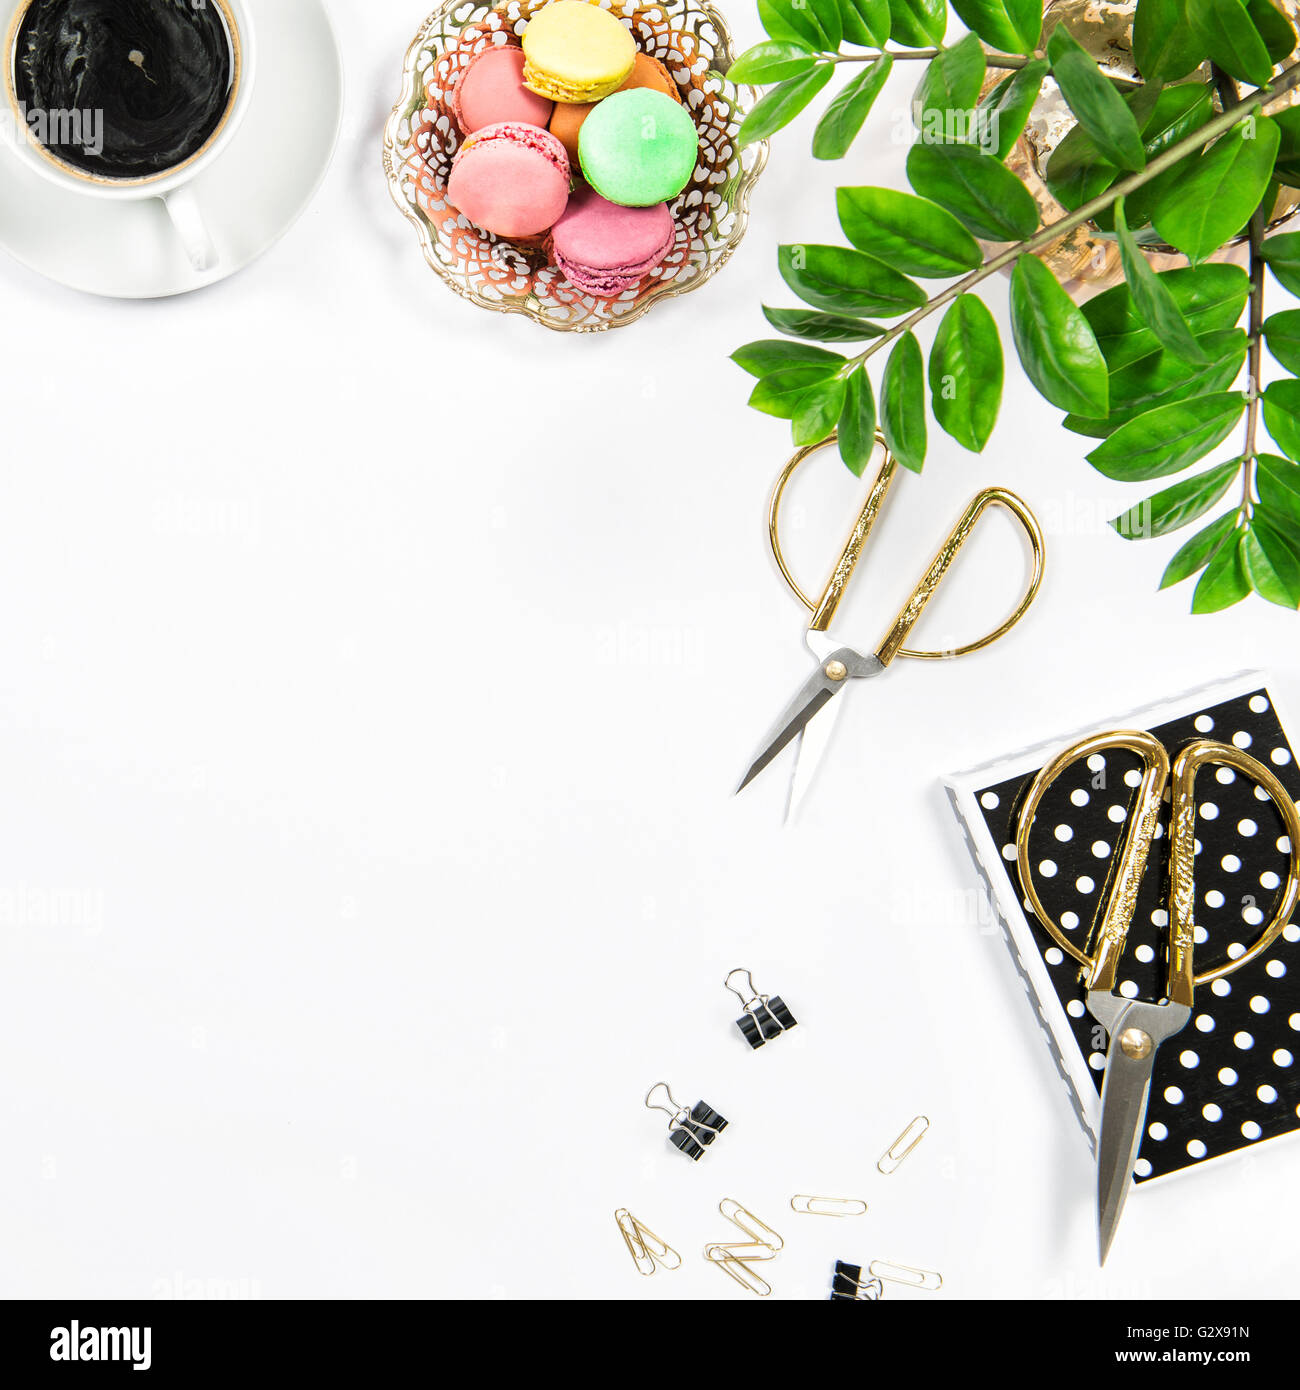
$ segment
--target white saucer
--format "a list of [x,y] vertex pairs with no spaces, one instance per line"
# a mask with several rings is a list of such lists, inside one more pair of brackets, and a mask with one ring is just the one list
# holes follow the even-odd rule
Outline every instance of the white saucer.
[[339,47],[323,0],[280,0],[256,7],[258,74],[246,116],[228,149],[192,185],[221,257],[216,267],[204,273],[193,270],[162,204],[156,199],[120,202],[80,195],[33,173],[8,147],[0,148],[0,247],[30,268],[73,289],[118,298],[155,298],[181,294],[212,285],[243,269],[284,235],[309,204],[324,178],[337,145],[343,110],[343,73]]

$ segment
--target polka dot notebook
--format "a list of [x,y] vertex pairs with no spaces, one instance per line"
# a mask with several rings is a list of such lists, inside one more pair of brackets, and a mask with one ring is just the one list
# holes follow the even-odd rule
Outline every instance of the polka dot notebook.
[[[1300,925],[1293,921],[1270,950],[1230,976],[1197,989],[1193,1020],[1159,1053],[1135,1177],[1140,1183],[1300,1129]],[[1078,964],[1058,948],[1024,905],[1013,845],[1020,803],[1038,769],[1075,738],[1069,736],[948,780],[948,791],[1084,1126],[1095,1144],[1106,1035],[1086,1009]],[[1230,769],[1210,766],[1197,779],[1196,939],[1194,955],[1198,973],[1242,954],[1271,918],[1289,865],[1290,847],[1277,809],[1262,790]],[[1044,905],[1084,946],[1099,906],[1110,860],[1121,845],[1139,775],[1140,758],[1126,750],[1108,750],[1072,767],[1048,792],[1037,815],[1030,848]],[[1273,703],[1257,673],[1090,729],[1149,729],[1172,755],[1200,736],[1241,747],[1273,771],[1293,799],[1300,797],[1300,770]],[[1157,1000],[1163,995],[1168,896],[1166,804],[1119,973],[1120,993]]]

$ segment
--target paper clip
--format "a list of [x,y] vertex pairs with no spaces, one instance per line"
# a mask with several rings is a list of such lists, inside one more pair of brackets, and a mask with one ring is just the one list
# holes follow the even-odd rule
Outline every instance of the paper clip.
[[[755,1050],[797,1025],[797,1021],[780,997],[760,994],[754,985],[751,972],[743,968],[731,970],[724,981],[724,986],[740,1000],[744,1013],[736,1023],[751,1048]],[[732,984],[733,977],[743,976],[747,983],[747,991],[742,991]]]
[[707,1246],[705,1253],[707,1259],[748,1291],[760,1297],[768,1297],[772,1291],[770,1284],[751,1268],[748,1261],[735,1255],[725,1246]]
[[861,1267],[837,1260],[833,1277],[830,1301],[877,1301],[883,1296],[883,1285],[880,1279],[875,1277],[863,1280]]
[[870,1264],[868,1272],[872,1277],[897,1283],[920,1290],[935,1291],[942,1287],[942,1276],[936,1272],[876,1260]]
[[750,1267],[753,1263],[773,1259],[784,1247],[783,1237],[734,1199],[727,1198],[718,1205],[721,1214],[751,1239],[747,1242],[715,1242],[705,1246],[704,1257],[749,1291],[763,1298],[771,1293],[771,1285]]
[[664,1241],[635,1218],[627,1209],[616,1210],[615,1216],[616,1222],[638,1271],[645,1276],[653,1275],[659,1267],[670,1270],[677,1269],[681,1263],[680,1255]]
[[[645,1098],[645,1107],[669,1114],[669,1141],[690,1159],[697,1161],[702,1157],[706,1149],[728,1125],[728,1121],[704,1102],[699,1100],[689,1109],[676,1102],[667,1084],[660,1082],[651,1087]],[[660,1088],[664,1091],[668,1104],[652,1102],[652,1098]]]
[[926,1116],[920,1115],[913,1119],[878,1160],[877,1167],[882,1174],[888,1175],[894,1172],[918,1145],[930,1127],[930,1121]]
[[791,1209],[798,1214],[844,1218],[865,1214],[868,1209],[867,1203],[860,1199],[802,1195],[797,1195],[790,1200]]

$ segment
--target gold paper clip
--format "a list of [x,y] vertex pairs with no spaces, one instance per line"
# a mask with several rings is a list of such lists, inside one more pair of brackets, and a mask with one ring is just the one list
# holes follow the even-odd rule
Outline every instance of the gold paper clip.
[[936,1291],[942,1287],[943,1280],[939,1273],[878,1260],[869,1264],[868,1273],[874,1278],[899,1283],[919,1290]]
[[795,1213],[839,1218],[862,1215],[867,1212],[868,1206],[865,1201],[858,1199],[803,1195],[797,1195],[791,1198],[790,1206]]
[[930,1121],[925,1115],[915,1117],[878,1160],[877,1167],[882,1174],[888,1175],[894,1172],[918,1145],[930,1127]]
[[644,1276],[653,1275],[658,1267],[671,1270],[680,1267],[681,1256],[635,1217],[624,1207],[615,1212],[616,1223],[638,1270]]
[[705,1255],[707,1259],[748,1291],[760,1297],[770,1296],[772,1290],[770,1284],[751,1268],[749,1261],[735,1255],[728,1247],[720,1245],[706,1247]]
[[750,1292],[763,1297],[771,1293],[770,1285],[749,1267],[753,1262],[772,1260],[783,1248],[784,1242],[782,1237],[734,1199],[724,1199],[719,1205],[720,1213],[751,1239],[747,1242],[714,1242],[705,1246],[704,1257]]

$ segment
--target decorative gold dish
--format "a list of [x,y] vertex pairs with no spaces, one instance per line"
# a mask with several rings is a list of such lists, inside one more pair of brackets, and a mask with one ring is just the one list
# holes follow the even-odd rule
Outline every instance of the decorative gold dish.
[[543,237],[515,243],[477,228],[446,201],[446,184],[461,137],[447,102],[460,72],[479,50],[503,42],[503,33],[517,38],[543,0],[513,0],[494,6],[487,0],[448,0],[425,22],[406,55],[402,93],[384,130],[384,166],[393,198],[417,232],[426,261],[452,290],[486,309],[521,314],[551,329],[594,333],[635,321],[659,301],[701,287],[727,262],[747,231],[749,195],[768,158],[766,141],[738,151],[735,135],[758,94],[751,88],[734,86],[721,75],[732,64],[731,36],[719,12],[701,0],[666,0],[660,5],[637,0],[602,0],[603,6],[628,23],[639,48],[667,66],[700,133],[700,156],[692,181],[671,206],[678,238],[667,259],[634,290],[609,301],[582,294],[549,262]]

